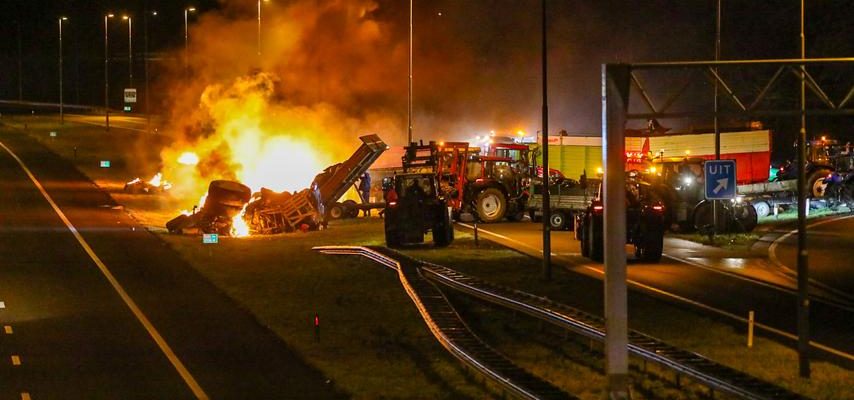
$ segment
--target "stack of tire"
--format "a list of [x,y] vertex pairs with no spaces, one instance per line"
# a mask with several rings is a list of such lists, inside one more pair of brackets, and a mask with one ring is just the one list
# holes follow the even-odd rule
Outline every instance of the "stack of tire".
[[245,185],[235,181],[223,180],[214,180],[209,185],[206,200],[200,211],[191,215],[180,215],[166,223],[166,228],[171,233],[187,233],[199,231],[206,233],[217,233],[225,235],[230,233],[232,219],[240,213],[251,197],[251,189]]

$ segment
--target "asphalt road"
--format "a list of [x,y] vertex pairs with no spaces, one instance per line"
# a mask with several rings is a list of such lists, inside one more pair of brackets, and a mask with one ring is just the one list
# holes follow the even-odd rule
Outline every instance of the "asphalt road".
[[[793,293],[732,274],[718,272],[665,257],[659,264],[648,264],[630,260],[628,264],[628,277],[632,289],[680,302],[674,295],[738,317],[747,317],[750,310],[755,311],[757,322],[792,334],[796,334],[796,298]],[[854,313],[816,301],[812,305],[812,340],[848,354],[854,354]],[[531,255],[542,257],[542,234],[541,225],[527,222],[480,224],[480,235]],[[580,256],[579,242],[574,239],[572,232],[558,231],[552,233],[552,258],[556,265],[599,279],[603,278],[601,265]]]
[[[0,349],[0,399],[22,399],[25,392],[33,399],[174,399],[206,397],[195,392],[141,322],[13,158],[0,147]],[[17,153],[135,304],[205,394],[213,398],[341,398],[320,374],[305,364],[287,345],[189,267],[177,254],[115,206],[110,198],[64,161],[23,135],[1,132],[0,141]]]
[[[808,274],[811,279],[854,297],[854,216],[846,216],[841,218],[834,218],[810,224],[807,233],[807,242],[809,270]],[[792,271],[797,271],[797,243],[798,235],[795,233],[779,240],[775,249],[776,255],[781,263]]]

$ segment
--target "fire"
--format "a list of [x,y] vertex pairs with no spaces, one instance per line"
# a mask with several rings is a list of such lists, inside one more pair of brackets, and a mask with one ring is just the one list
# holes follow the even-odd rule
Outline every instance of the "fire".
[[246,205],[244,205],[243,210],[237,215],[232,219],[232,225],[230,233],[232,237],[245,237],[250,235],[250,231],[249,227],[243,217],[246,209]]
[[199,162],[199,158],[197,154],[193,152],[189,151],[185,151],[178,157],[177,162],[182,165],[193,166],[197,165]]
[[162,173],[157,173],[147,182],[151,185],[157,187],[161,186],[162,178]]

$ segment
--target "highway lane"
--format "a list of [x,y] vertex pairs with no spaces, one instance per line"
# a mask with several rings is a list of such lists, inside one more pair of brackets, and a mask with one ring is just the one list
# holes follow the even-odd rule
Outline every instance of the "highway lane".
[[[175,399],[195,397],[168,358],[119,297],[56,214],[8,153],[0,148],[0,299],[5,307],[0,310],[0,324],[13,328],[0,342],[0,398],[19,398],[24,391],[36,398],[162,398]],[[211,398],[332,398],[341,397],[317,371],[308,366],[277,337],[198,274],[160,240],[121,211],[113,208],[114,202],[68,164],[33,141],[18,134],[0,133],[0,141],[12,148],[29,167],[70,220],[203,389]],[[18,355],[22,365],[12,365],[11,355]]]
[[[740,318],[746,318],[750,310],[756,311],[756,321],[789,333],[796,333],[796,299],[794,294],[772,286],[758,284],[754,281],[730,274],[721,273],[665,257],[659,264],[640,263],[633,260],[628,263],[628,278],[634,283],[630,285],[635,289],[673,300],[673,296],[700,303]],[[813,340],[849,354],[854,354],[854,342],[850,339],[854,333],[854,313],[814,301],[812,310]],[[481,237],[496,241],[530,255],[542,257],[542,232],[540,223],[509,223],[481,224],[479,228]],[[574,240],[571,232],[558,231],[552,233],[553,259],[557,265],[602,280],[601,265],[580,256],[578,241]],[[667,293],[655,293],[658,289]]]
[[[854,296],[854,216],[849,215],[837,218],[832,218],[810,223],[807,232],[807,246],[809,257],[809,275],[811,279],[847,294]],[[773,249],[778,260],[786,268],[793,272],[797,270],[797,243],[798,235],[795,233],[778,239]]]

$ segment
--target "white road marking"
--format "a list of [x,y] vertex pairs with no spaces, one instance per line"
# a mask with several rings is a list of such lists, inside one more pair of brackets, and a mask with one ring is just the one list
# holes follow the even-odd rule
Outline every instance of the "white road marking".
[[[793,269],[785,265],[778,257],[776,253],[778,245],[791,236],[797,233],[797,228],[781,236],[770,245],[768,251],[769,259],[772,263],[786,272],[790,275],[797,277],[797,272]],[[849,301],[854,301],[854,297],[851,297],[849,294],[829,286],[810,278],[809,282],[814,285],[846,299]],[[850,218],[854,218],[854,215],[846,215],[823,220],[815,222],[806,226],[807,229],[826,224]]]
[[133,314],[139,321],[197,398],[206,400],[209,398],[168,344],[141,310],[120,284],[82,236],[53,200],[29,169],[17,155],[1,141],[0,146],[8,152],[18,163],[75,238]]
[[10,326],[5,324],[4,329],[5,334],[9,335],[13,334],[13,328]]
[[5,303],[4,301],[0,301],[0,309],[5,309],[6,307]]
[[20,366],[21,364],[21,359],[19,355],[12,355],[11,357],[11,361],[13,366]]
[[[627,283],[632,285],[675,300],[693,305],[702,309],[739,321],[743,323],[747,323],[747,318],[736,315],[704,304],[654,287],[643,284],[633,280],[627,279]],[[854,355],[835,349],[823,344],[813,341],[809,341],[810,345],[816,348],[843,358],[854,361]],[[534,251],[541,255],[543,251],[534,247],[500,234],[494,233],[479,227],[479,231],[511,242]],[[755,327],[794,340],[799,339],[796,335],[774,328],[770,326],[755,322]],[[604,272],[601,267],[588,264],[580,264],[579,266],[604,276]],[[473,230],[473,226],[461,223],[457,224]],[[553,256],[557,255],[553,252]]]

